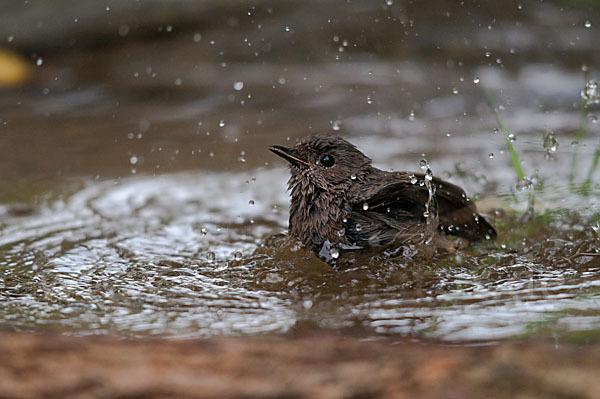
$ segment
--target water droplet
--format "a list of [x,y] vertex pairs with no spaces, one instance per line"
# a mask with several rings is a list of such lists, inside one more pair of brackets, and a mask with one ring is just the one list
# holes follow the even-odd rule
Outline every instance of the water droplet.
[[581,91],[581,96],[584,101],[586,106],[592,104],[600,104],[600,92],[598,88],[598,81],[591,80],[586,83],[584,90]]
[[36,61],[36,65],[38,66],[42,66],[44,61],[43,60],[41,57],[38,57]]
[[347,223],[348,221],[346,217],[343,217],[342,221],[344,222],[342,223]]
[[475,77],[473,80],[474,83],[477,84],[480,82],[480,78],[479,77]]
[[357,177],[356,174],[351,174],[350,178],[353,180],[356,180]]
[[216,260],[216,254],[214,252],[210,251],[206,253],[206,257],[207,261],[212,263],[213,262]]
[[286,26],[285,29],[286,32],[290,32],[290,30],[291,30],[289,26]]
[[225,124],[224,120],[220,120],[219,123],[219,127],[224,127],[225,125]]
[[358,222],[355,227],[356,232],[357,231],[361,231],[362,228],[360,224]]
[[490,57],[491,56],[491,52],[490,51],[486,51],[485,53],[485,57]]
[[339,131],[341,127],[341,122],[338,120],[334,120],[332,124],[332,129],[335,131]]
[[330,250],[330,255],[333,259],[337,259],[338,258],[340,254],[338,249],[334,247],[333,246]]
[[386,0],[386,4],[389,6],[392,6],[393,4],[393,0]]
[[592,224],[592,228],[598,238],[600,238],[600,221],[597,221],[593,226]]
[[201,234],[205,236],[206,234],[207,236],[207,229],[205,228],[201,228]]
[[366,211],[370,208],[369,207],[368,203],[364,202],[366,203],[363,203],[362,208],[365,212]]
[[515,187],[519,191],[528,191],[532,189],[533,187],[533,183],[531,179],[527,177],[524,177],[524,178],[518,181]]
[[195,33],[193,37],[193,41],[197,43],[201,41],[201,37],[202,37],[200,33]]
[[135,165],[138,161],[138,160],[137,156],[134,155],[130,157],[130,160],[129,160],[132,165]]
[[239,91],[243,89],[244,85],[245,84],[241,81],[236,81],[233,86],[234,90]]
[[427,160],[426,159],[422,159],[419,164],[420,165],[420,169],[424,171],[428,169],[429,165]]
[[427,168],[427,170],[425,176],[425,181],[427,182],[431,182],[433,180],[433,176],[432,172],[430,168]]
[[337,235],[340,237],[343,237],[345,234],[345,228],[343,228],[337,231]]
[[313,302],[310,300],[307,300],[303,301],[303,306],[305,309],[309,309],[313,306]]
[[446,135],[446,137],[451,137],[451,132],[447,132]]
[[233,256],[236,261],[238,261],[242,259],[243,255],[241,252],[237,251],[233,253]]
[[459,92],[457,88],[453,88],[452,91],[452,93],[456,95],[456,94],[460,93]]
[[372,99],[370,95],[368,95],[367,98],[367,104],[372,104]]
[[493,128],[493,133],[495,134],[499,133],[499,129],[497,128]]
[[584,25],[586,28],[590,28],[592,25],[590,21],[588,20],[586,20],[584,24]]
[[488,155],[490,159],[494,158],[494,154],[490,152]]
[[516,141],[517,138],[515,134],[511,133],[507,136],[507,140],[510,142],[512,142]]
[[416,176],[413,174],[409,175],[409,176],[411,184],[416,184],[418,180]]
[[249,203],[250,206],[254,206],[255,205],[255,201],[254,200],[250,200]]
[[415,119],[415,114],[414,110],[411,110],[409,115],[409,119],[410,121],[414,121]]
[[121,37],[124,37],[128,35],[129,31],[129,26],[125,24],[119,27],[118,32]]
[[544,133],[543,140],[543,146],[547,153],[555,153],[559,145],[554,133],[550,130],[548,130]]
[[280,77],[278,80],[278,83],[282,85],[285,85],[286,83],[286,79],[284,77]]

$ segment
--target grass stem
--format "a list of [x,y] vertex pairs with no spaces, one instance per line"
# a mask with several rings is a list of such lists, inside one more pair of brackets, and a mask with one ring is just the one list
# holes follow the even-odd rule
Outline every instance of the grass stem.
[[489,91],[485,88],[482,89],[486,97],[488,104],[494,115],[498,126],[505,136],[507,148],[509,152],[514,169],[517,175],[519,181],[523,179],[524,175],[520,162],[518,154],[514,148],[512,142],[509,138],[509,133],[504,126],[501,120],[497,109],[494,101]]
[[576,135],[576,142],[573,151],[571,166],[569,177],[569,185],[573,191],[574,186],[573,183],[575,176],[575,172],[577,165],[577,160],[579,147],[585,135],[585,130],[588,111],[585,101],[582,101],[579,120],[578,129]]

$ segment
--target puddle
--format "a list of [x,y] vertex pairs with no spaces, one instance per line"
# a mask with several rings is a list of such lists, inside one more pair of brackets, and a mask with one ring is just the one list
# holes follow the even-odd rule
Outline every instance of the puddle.
[[[313,2],[282,6],[267,1],[247,10],[207,6],[203,24],[192,19],[183,0],[173,10],[174,24],[134,8],[136,24],[112,24],[113,15],[126,21],[130,6],[76,8],[50,23],[53,10],[13,7],[1,16],[6,48],[31,58],[30,84],[1,90],[0,103],[0,215],[0,327],[28,331],[55,329],[74,334],[114,333],[126,336],[191,336],[283,333],[299,326],[356,331],[369,337],[404,336],[460,343],[490,342],[524,336],[597,338],[600,327],[600,257],[598,253],[599,171],[593,173],[589,196],[580,195],[570,185],[572,154],[577,151],[574,181],[582,184],[598,146],[598,105],[591,104],[585,120],[586,134],[579,139],[581,92],[587,79],[599,79],[595,9],[529,2],[510,3],[493,12],[477,5],[448,5],[442,1],[427,9],[412,3],[390,1],[341,9],[334,3]],[[355,144],[383,170],[419,170],[419,160],[426,158],[435,174],[464,187],[486,212],[493,214],[500,235],[496,248],[478,247],[475,252],[431,260],[372,258],[351,269],[335,272],[280,236],[287,226],[287,170],[283,162],[267,150],[270,144],[291,145],[297,139],[315,131],[337,133]],[[506,130],[513,135],[525,175],[538,184],[533,222],[519,219],[527,208],[527,192],[519,192],[505,138],[485,100],[484,88],[491,92]],[[81,12],[94,25],[74,24],[66,30],[55,28]],[[14,21],[48,20],[22,32]],[[551,130],[559,145],[543,147]]]

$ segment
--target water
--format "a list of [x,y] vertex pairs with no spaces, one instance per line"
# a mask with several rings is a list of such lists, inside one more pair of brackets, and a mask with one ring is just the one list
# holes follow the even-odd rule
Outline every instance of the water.
[[[586,99],[591,116],[598,113],[593,82],[598,80],[596,41],[598,27],[585,10],[544,5],[506,6],[485,24],[461,19],[452,24],[438,6],[419,11],[414,6],[388,2],[353,10],[327,23],[329,5],[305,24],[294,23],[316,4],[291,7],[291,19],[277,9],[252,11],[252,23],[239,16],[230,18],[227,29],[215,23],[151,41],[130,24],[127,35],[98,48],[46,51],[33,58],[35,78],[29,85],[4,90],[0,100],[0,146],[6,150],[0,160],[0,327],[26,331],[58,330],[73,334],[186,337],[225,334],[284,333],[300,327],[349,331],[369,337],[404,336],[458,343],[489,342],[517,337],[594,338],[600,330],[600,262],[597,217],[600,207],[597,171],[588,197],[571,190],[569,178],[574,139],[578,141],[575,182],[583,182],[596,151],[600,126],[590,116],[583,139],[577,138],[581,101]],[[494,221],[500,235],[496,247],[483,246],[455,255],[425,259],[408,247],[398,257],[379,256],[363,259],[350,269],[335,271],[286,238],[288,200],[286,164],[267,150],[270,144],[291,146],[297,138],[315,131],[336,132],[354,143],[384,169],[419,171],[421,159],[439,176],[462,186]],[[506,129],[514,135],[527,180],[518,181],[502,135],[480,89],[489,88]],[[24,46],[37,39],[7,32]],[[521,218],[532,203],[535,217],[530,222]],[[543,18],[569,25],[558,29]],[[332,257],[343,256],[344,249],[333,248]],[[460,7],[447,12],[461,16]]]
[[441,257],[425,263],[415,258],[372,258],[349,270],[335,271],[277,233],[285,230],[287,219],[285,183],[286,169],[254,169],[251,174],[222,172],[173,174],[156,177],[135,177],[115,182],[88,182],[64,199],[50,200],[31,215],[5,217],[0,230],[2,285],[0,315],[3,324],[21,330],[52,328],[80,333],[118,333],[130,336],[193,336],[282,332],[304,323],[325,328],[362,330],[365,334],[406,335],[450,341],[490,341],[526,333],[538,321],[560,331],[600,329],[600,263],[595,232],[580,222],[571,226],[572,215],[560,216],[542,230],[556,227],[558,232],[543,231],[510,251],[499,248],[486,254]]

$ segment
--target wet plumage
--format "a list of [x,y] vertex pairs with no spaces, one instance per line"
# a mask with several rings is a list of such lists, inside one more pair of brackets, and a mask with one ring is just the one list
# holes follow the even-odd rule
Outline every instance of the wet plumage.
[[291,195],[289,226],[290,235],[296,238],[318,255],[325,244],[335,247],[387,248],[407,244],[433,244],[441,232],[465,238],[471,241],[494,238],[496,233],[492,226],[477,212],[474,204],[460,187],[434,177],[431,181],[437,210],[437,218],[425,216],[430,192],[425,181],[425,174],[404,172],[386,172],[372,166],[371,160],[350,143],[338,136],[330,134],[314,134],[300,140],[293,148],[271,146],[271,151],[289,161],[291,174],[288,184]]

